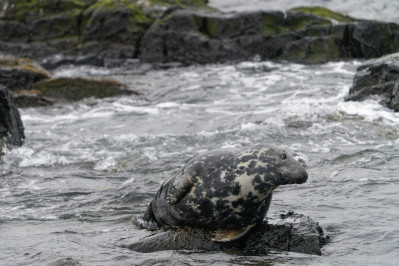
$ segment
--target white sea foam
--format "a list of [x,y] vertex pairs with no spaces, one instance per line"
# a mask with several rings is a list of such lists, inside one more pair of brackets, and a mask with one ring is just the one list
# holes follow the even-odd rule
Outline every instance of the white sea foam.
[[78,66],[74,66],[70,65],[72,66],[67,66],[61,67],[57,69],[53,72],[53,76],[56,77],[75,77],[84,75],[85,76],[89,75],[90,76],[106,76],[110,74],[112,69],[108,69],[103,67],[85,66],[87,65]]
[[157,104],[156,107],[163,108],[173,108],[181,106],[181,104],[174,102],[164,102]]
[[94,167],[95,170],[105,171],[109,171],[113,170],[117,167],[117,163],[114,156],[112,154],[110,155],[104,155],[98,160],[97,161]]
[[133,178],[131,178],[127,180],[123,183],[122,182],[122,187],[125,186],[129,185],[133,183],[135,183],[133,182],[137,179]]
[[362,117],[367,121],[371,122],[381,120],[385,123],[391,125],[399,125],[399,113],[395,112],[394,111],[380,105],[377,99],[370,99],[362,102],[355,102],[351,101],[347,102],[338,102],[338,108],[348,114],[352,115],[356,115]]
[[144,154],[150,161],[154,161],[158,160],[157,151],[154,147],[147,147],[143,149]]
[[244,123],[242,124],[241,125],[241,129],[244,130],[254,130],[259,128],[259,126],[257,124],[253,123]]

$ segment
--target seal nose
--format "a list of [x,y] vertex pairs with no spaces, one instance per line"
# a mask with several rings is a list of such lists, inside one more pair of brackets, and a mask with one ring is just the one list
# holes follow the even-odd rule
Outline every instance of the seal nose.
[[308,179],[308,175],[306,171],[305,171],[303,175],[300,179],[298,183],[299,184],[305,183],[307,180]]

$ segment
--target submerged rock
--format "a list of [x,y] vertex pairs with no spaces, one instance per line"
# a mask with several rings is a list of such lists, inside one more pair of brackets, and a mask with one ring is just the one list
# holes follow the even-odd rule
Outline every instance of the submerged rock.
[[360,66],[354,78],[353,83],[348,95],[347,100],[354,101],[362,101],[371,97],[379,97],[380,103],[397,112],[399,111],[399,53],[395,53],[381,58],[367,61]]
[[120,95],[138,94],[138,92],[132,90],[128,90],[125,85],[116,81],[109,79],[102,79],[98,80],[94,79],[89,79],[77,77],[75,78],[64,77],[62,78],[49,79],[38,82],[33,85],[33,89],[39,92],[42,96],[47,97],[72,101],[82,100],[89,97],[102,98]]
[[12,91],[12,95],[14,99],[14,103],[19,107],[31,107],[46,106],[54,104],[58,100],[62,100],[75,101],[90,97],[101,98],[122,95],[140,94],[138,92],[127,89],[125,85],[110,79],[91,79],[79,77],[73,77],[51,78],[52,74],[44,69],[41,65],[29,58],[16,59],[8,58],[0,58],[0,84],[7,86]]
[[19,112],[15,106],[12,98],[10,90],[6,87],[0,85],[0,156],[3,148],[5,144],[10,147],[13,146],[21,146],[25,137],[23,125]]
[[190,228],[174,229],[166,231],[160,231],[137,242],[125,246],[132,250],[139,252],[154,252],[164,250],[233,250],[246,253],[257,254],[266,254],[271,251],[288,251],[309,254],[321,255],[321,247],[328,242],[328,236],[325,236],[320,225],[309,217],[289,211],[288,213],[271,215],[263,223],[256,226],[250,232],[240,239],[230,242],[216,242],[211,240],[214,236],[214,232],[210,230],[195,228]]
[[53,98],[51,98],[43,96],[40,92],[41,91],[33,90],[22,90],[20,91],[14,92],[12,95],[16,106],[20,108],[31,107],[37,107],[53,105],[57,101]]

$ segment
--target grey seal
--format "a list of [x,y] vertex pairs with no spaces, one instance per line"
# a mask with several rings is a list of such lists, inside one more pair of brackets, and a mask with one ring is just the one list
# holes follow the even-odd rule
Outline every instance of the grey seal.
[[213,240],[226,242],[237,239],[244,235],[255,225],[262,222],[268,211],[272,197],[272,191],[280,185],[293,184],[300,184],[306,182],[308,175],[305,169],[285,150],[270,145],[260,145],[247,149],[222,149],[197,155],[189,161],[179,173],[164,182],[149,205],[143,218],[145,224],[166,228],[187,226],[195,228],[206,228],[215,230],[215,236]]

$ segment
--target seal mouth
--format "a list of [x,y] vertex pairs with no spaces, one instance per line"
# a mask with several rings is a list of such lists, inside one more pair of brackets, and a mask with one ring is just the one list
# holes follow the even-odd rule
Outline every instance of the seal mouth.
[[308,176],[307,172],[305,172],[298,178],[293,178],[292,176],[288,177],[282,173],[280,171],[279,175],[280,179],[282,182],[282,184],[301,184],[306,182],[308,178]]

